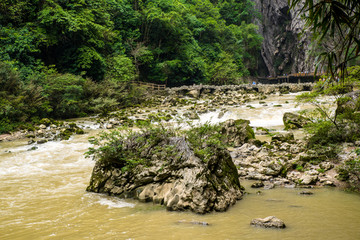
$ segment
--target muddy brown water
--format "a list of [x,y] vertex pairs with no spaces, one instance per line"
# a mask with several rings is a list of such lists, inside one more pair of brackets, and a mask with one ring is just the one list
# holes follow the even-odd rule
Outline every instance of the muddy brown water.
[[[360,195],[346,192],[333,188],[310,189],[314,194],[310,196],[300,195],[301,189],[276,188],[269,190],[261,190],[261,194],[257,194],[257,190],[249,188],[251,181],[241,181],[248,193],[225,213],[213,213],[205,215],[198,215],[188,212],[167,212],[164,207],[148,203],[142,203],[132,200],[125,200],[84,191],[89,181],[94,162],[83,155],[89,146],[87,139],[90,135],[95,135],[99,130],[91,130],[90,134],[72,137],[69,141],[51,142],[40,145],[33,151],[26,151],[31,147],[23,140],[0,143],[0,239],[148,239],[309,239],[360,239]],[[271,216],[271,214],[283,220],[287,226],[285,230],[263,229],[248,225],[253,218]],[[193,221],[208,222],[208,226],[190,224]],[[255,109],[257,115],[262,114],[264,121],[267,113]],[[292,100],[286,95],[284,98],[278,97],[279,102]],[[239,111],[230,111],[234,115],[241,115]],[[268,124],[276,128],[277,124]]]

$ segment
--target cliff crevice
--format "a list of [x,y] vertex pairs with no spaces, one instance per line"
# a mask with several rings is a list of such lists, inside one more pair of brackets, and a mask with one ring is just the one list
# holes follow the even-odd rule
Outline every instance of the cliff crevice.
[[264,39],[261,49],[261,56],[265,66],[265,70],[260,68],[259,75],[264,75],[277,76],[285,74],[300,72],[312,72],[314,69],[314,58],[309,54],[310,44],[310,33],[306,32],[300,36],[300,34],[304,27],[305,23],[303,19],[301,19],[299,12],[299,8],[289,10],[288,0],[254,0],[256,10],[261,13],[262,17],[256,22],[259,26],[259,30]]

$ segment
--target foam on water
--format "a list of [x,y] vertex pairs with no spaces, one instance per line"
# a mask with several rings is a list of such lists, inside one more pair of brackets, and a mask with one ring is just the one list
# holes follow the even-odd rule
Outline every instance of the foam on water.
[[286,105],[282,107],[274,107],[278,103],[273,103],[265,107],[258,104],[251,104],[252,108],[247,107],[243,106],[235,108],[235,107],[228,108],[227,110],[221,118],[218,117],[220,110],[199,115],[200,119],[193,121],[195,125],[198,124],[203,124],[207,123],[214,124],[220,123],[230,119],[242,119],[249,120],[251,126],[256,127],[268,127],[283,126],[283,114],[286,112],[295,112],[301,110],[301,109],[293,104]]
[[107,209],[118,208],[122,208],[127,207],[131,208],[135,207],[135,204],[128,203],[120,199],[115,199],[117,198],[110,199],[102,198],[97,202],[101,205],[107,206],[109,208]]
[[[9,149],[11,152],[2,156],[0,167],[0,177],[9,176],[13,177],[18,176],[22,177],[36,175],[53,174],[58,172],[62,172],[66,169],[75,169],[83,166],[93,166],[93,161],[84,158],[83,154],[90,145],[88,142],[51,141],[40,145],[27,145]],[[30,151],[26,151],[33,146],[38,147],[38,149]]]
[[218,116],[220,112],[220,110],[216,110],[218,111],[210,112],[202,114],[199,115],[200,119],[197,122],[197,123],[202,124],[208,123],[212,124],[216,124],[221,122],[225,120],[223,119],[226,119],[225,113],[224,116],[222,118],[218,118]]
[[103,194],[91,193],[87,193],[83,196],[83,200],[84,200],[92,205],[96,205],[98,204],[103,206],[107,206],[108,209],[123,208],[133,208],[137,205],[132,203],[127,202],[123,199],[117,198],[119,197],[108,196]]

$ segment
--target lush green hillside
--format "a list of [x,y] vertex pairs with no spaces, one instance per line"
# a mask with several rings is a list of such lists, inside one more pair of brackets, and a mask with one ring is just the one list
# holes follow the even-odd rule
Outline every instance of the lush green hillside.
[[262,37],[257,34],[257,27],[252,23],[256,14],[250,0],[87,0],[2,0],[0,6],[0,133],[10,130],[20,122],[36,121],[44,117],[62,118],[83,116],[87,114],[110,110],[142,100],[137,98],[138,94],[130,94],[128,81],[135,80],[159,83],[166,83],[171,86],[196,83],[229,84],[238,81],[239,77],[251,74],[256,71],[258,55]]
[[143,81],[164,82],[171,84],[198,83],[215,83],[220,84],[233,82],[239,77],[255,71],[258,51],[262,38],[256,33],[256,26],[251,23],[255,14],[250,0],[155,0],[30,0],[4,0],[0,5],[0,43],[1,47],[0,59],[11,63],[19,69],[23,77],[49,66],[61,73],[69,73],[85,76],[98,82],[106,78],[113,78],[119,81],[126,81],[138,78]]
[[128,82],[135,80],[176,85],[199,83],[228,84],[237,81],[240,77],[256,71],[256,63],[262,38],[257,33],[257,27],[252,23],[256,14],[250,0],[77,0],[2,0],[0,6],[0,132],[10,131],[21,122],[36,121],[44,117],[62,118],[75,117],[112,110],[125,105],[143,100],[138,98],[139,94],[131,94]]

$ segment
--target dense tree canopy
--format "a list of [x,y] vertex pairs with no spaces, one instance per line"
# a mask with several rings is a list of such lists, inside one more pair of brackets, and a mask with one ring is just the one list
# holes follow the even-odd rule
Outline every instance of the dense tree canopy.
[[[154,1],[140,0],[5,0],[0,3],[0,43],[1,47],[0,60],[13,63],[25,76],[46,66],[51,66],[61,73],[71,73],[88,77],[95,81],[102,81],[105,77],[116,78],[121,81],[127,81],[136,78],[146,81],[163,82],[170,84],[199,83],[211,82],[216,83],[230,83],[240,76],[256,71],[257,52],[262,39],[257,33],[257,27],[250,23],[255,15],[251,1],[247,0],[160,0]],[[221,77],[210,70],[222,66],[221,71],[227,71]]]
[[229,84],[236,82],[242,76],[248,75],[256,71],[259,48],[262,40],[253,21],[256,15],[251,0],[1,0],[0,5],[0,133],[5,132],[24,122],[35,122],[44,117],[63,118],[82,116],[91,113],[103,113],[131,103],[137,103],[141,94],[135,94],[128,83],[135,80],[159,83],[165,83],[169,86],[198,83]]

